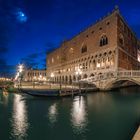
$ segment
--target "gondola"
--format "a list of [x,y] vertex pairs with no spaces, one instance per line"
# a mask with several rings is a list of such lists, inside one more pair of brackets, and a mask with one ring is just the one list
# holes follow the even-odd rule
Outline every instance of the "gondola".
[[55,90],[45,89],[47,90],[43,89],[45,90],[33,89],[21,89],[20,87],[19,91],[24,94],[27,94],[32,96],[45,97],[58,97],[71,96],[78,95],[79,94],[79,90]]

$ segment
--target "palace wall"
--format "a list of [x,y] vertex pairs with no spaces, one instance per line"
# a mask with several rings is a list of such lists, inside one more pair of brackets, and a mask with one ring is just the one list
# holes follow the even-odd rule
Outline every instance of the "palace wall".
[[[63,82],[75,81],[77,78],[76,73],[79,68],[82,72],[79,78],[85,78],[97,75],[97,74],[101,74],[105,71],[126,70],[134,69],[138,69],[139,65],[138,58],[138,41],[135,35],[128,26],[120,14],[118,9],[115,9],[113,12],[85,30],[74,37],[70,40],[63,42],[60,47],[55,50],[51,53],[47,55],[47,70],[48,78],[50,78],[54,81],[59,82],[60,80]],[[50,74],[53,73],[54,77],[52,79]]]

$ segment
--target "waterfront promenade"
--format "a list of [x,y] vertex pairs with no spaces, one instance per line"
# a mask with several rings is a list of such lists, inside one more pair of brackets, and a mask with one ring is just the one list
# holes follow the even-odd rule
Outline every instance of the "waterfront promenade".
[[[32,82],[22,82],[20,86],[20,88],[36,89],[45,90],[49,89],[50,91],[50,89],[54,90],[55,89],[59,90],[64,89],[98,89],[92,85],[92,86],[87,84],[86,86],[80,85],[80,88],[79,85],[71,85],[63,84],[59,85],[61,84],[51,83],[52,84],[48,83],[39,83],[41,84],[38,83],[36,84]],[[19,86],[15,84],[15,87],[17,87]]]
[[134,136],[132,140],[140,140],[140,125]]

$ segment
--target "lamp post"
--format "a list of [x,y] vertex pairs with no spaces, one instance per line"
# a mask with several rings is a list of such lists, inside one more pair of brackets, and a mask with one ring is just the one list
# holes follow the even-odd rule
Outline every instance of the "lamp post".
[[[53,82],[54,74],[55,73],[51,73],[50,78],[51,76],[51,81],[49,82]],[[50,86],[51,88],[51,83]]]
[[78,78],[79,92],[80,90],[80,76],[82,73],[82,71],[79,67],[76,72],[76,74]]
[[60,77],[60,93],[62,88],[61,77],[61,71],[59,71]]
[[36,76],[34,76],[33,79],[33,88],[35,88],[35,86]]
[[42,83],[42,75],[40,73],[39,78],[39,84],[41,87]]

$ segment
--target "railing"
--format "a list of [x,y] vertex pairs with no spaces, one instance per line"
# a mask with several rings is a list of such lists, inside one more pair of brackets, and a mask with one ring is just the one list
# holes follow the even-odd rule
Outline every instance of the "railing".
[[92,77],[86,78],[81,80],[82,83],[82,81],[85,82],[96,82],[101,80],[105,80],[113,78],[140,78],[140,71],[138,70],[127,70],[123,71],[115,71],[105,72],[101,74],[96,75]]
[[131,70],[133,71],[118,71],[118,75],[117,73],[118,77],[135,77],[139,78],[140,76],[140,71],[136,70]]

